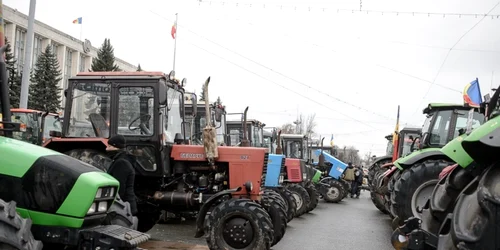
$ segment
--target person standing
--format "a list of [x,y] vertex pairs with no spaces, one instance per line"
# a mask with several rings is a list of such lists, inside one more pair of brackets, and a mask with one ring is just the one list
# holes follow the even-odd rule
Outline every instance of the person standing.
[[133,166],[135,159],[132,155],[128,154],[126,150],[126,141],[124,136],[120,135],[115,135],[108,140],[108,146],[106,150],[113,161],[108,170],[108,174],[109,174],[119,181],[120,185],[119,188],[118,193],[121,199],[126,202],[129,202],[132,214],[135,215],[137,212],[137,203],[135,194],[134,190],[135,178],[135,170]]
[[351,198],[353,197],[352,193],[353,183],[354,179],[355,181],[354,168],[354,167],[351,162],[349,162],[346,169],[344,171],[344,180],[348,182],[350,184],[350,188]]
[[363,182],[363,171],[361,167],[357,166],[356,166],[354,170],[354,179],[351,191],[351,197],[352,199],[355,194],[356,198],[359,198],[360,194],[360,188]]

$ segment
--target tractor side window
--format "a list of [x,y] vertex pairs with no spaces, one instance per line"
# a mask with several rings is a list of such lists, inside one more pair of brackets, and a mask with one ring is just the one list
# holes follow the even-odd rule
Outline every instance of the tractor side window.
[[300,159],[302,158],[301,142],[299,141],[287,141],[286,144],[286,153],[287,157],[296,159]]
[[57,116],[52,115],[48,115],[45,117],[45,121],[43,131],[43,136],[45,139],[50,138],[50,131],[56,131],[61,132],[62,130],[62,125],[60,120],[55,117]]
[[[457,122],[455,128],[454,134],[454,138],[459,136],[459,129],[463,129],[466,130],[467,128],[468,112],[460,111],[457,117]],[[483,123],[484,119],[484,115],[480,113],[476,112],[475,111],[473,116],[472,123],[472,130],[473,130],[478,127]]]
[[231,129],[230,132],[230,145],[233,146],[238,145],[238,144],[240,141],[240,130],[238,129]]
[[255,126],[250,126],[253,128],[253,132],[252,145],[254,147],[260,147],[262,142],[261,143],[260,136],[259,137],[260,133],[259,127]]
[[19,140],[32,143],[34,144],[38,143],[39,120],[35,119],[35,115],[32,113],[13,113],[11,119],[14,123],[15,122],[21,123],[21,131],[19,132],[13,132],[13,138]]
[[435,122],[430,135],[430,144],[433,145],[440,146],[444,146],[447,142],[448,136],[449,126],[447,126],[451,120],[452,112],[451,110],[447,110],[445,111],[439,111],[436,118],[435,117]]
[[105,138],[109,137],[110,104],[111,88],[111,84],[107,83],[84,83],[80,82],[74,86],[73,91],[71,114],[68,118],[70,121],[69,127],[67,133],[68,137],[100,137]]
[[157,167],[155,155],[156,150],[151,146],[137,146],[133,145],[135,146],[129,146],[128,145],[127,150],[131,155],[135,157],[136,162],[134,163],[135,167],[139,167],[144,170],[147,171],[153,172],[157,170]]
[[179,96],[181,95],[181,92],[171,88],[168,88],[167,93],[167,98],[168,116],[167,118],[168,122],[168,126],[166,132],[166,140],[169,142],[174,142],[175,134],[179,133],[181,134],[183,133],[182,126],[182,119],[180,114],[180,110],[179,108],[181,104]]
[[149,136],[153,135],[155,129],[154,124],[154,93],[152,87],[119,87],[118,114],[118,134],[127,135]]

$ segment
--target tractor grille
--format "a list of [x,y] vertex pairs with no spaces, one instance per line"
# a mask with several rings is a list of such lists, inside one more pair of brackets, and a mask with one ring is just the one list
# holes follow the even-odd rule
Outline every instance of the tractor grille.
[[285,171],[285,158],[282,158],[281,166],[280,173],[284,173]]
[[264,159],[263,170],[263,174],[264,176],[267,172],[267,168],[269,156],[269,153],[265,153]]
[[301,178],[300,169],[292,169],[291,172],[291,178],[294,179],[299,179]]

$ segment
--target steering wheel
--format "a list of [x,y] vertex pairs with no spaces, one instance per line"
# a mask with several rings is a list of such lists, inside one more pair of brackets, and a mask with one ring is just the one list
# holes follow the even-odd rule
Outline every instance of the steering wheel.
[[142,115],[133,120],[129,125],[128,128],[130,131],[134,131],[141,128],[140,126],[134,127],[136,128],[131,128],[131,127],[135,122],[144,117],[145,117],[146,120],[145,123],[148,123],[151,118],[151,115],[149,114],[146,114]]

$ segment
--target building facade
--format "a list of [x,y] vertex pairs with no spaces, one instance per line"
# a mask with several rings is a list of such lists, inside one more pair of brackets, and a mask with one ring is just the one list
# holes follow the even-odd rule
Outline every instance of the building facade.
[[[31,64],[32,69],[39,55],[44,51],[47,46],[51,46],[58,59],[60,68],[62,75],[62,79],[59,85],[62,90],[61,93],[62,99],[61,101],[64,105],[64,89],[66,89],[68,80],[71,76],[75,76],[79,72],[88,71],[91,66],[92,58],[96,58],[98,49],[92,46],[89,40],[82,41],[45,24],[36,20],[34,21],[34,31],[33,50]],[[5,36],[11,45],[16,61],[16,67],[20,73],[25,65],[25,55],[27,35],[28,16],[16,10],[4,5],[3,8],[3,14],[5,25]],[[119,58],[115,58],[115,62],[122,71],[136,71],[137,67]]]

